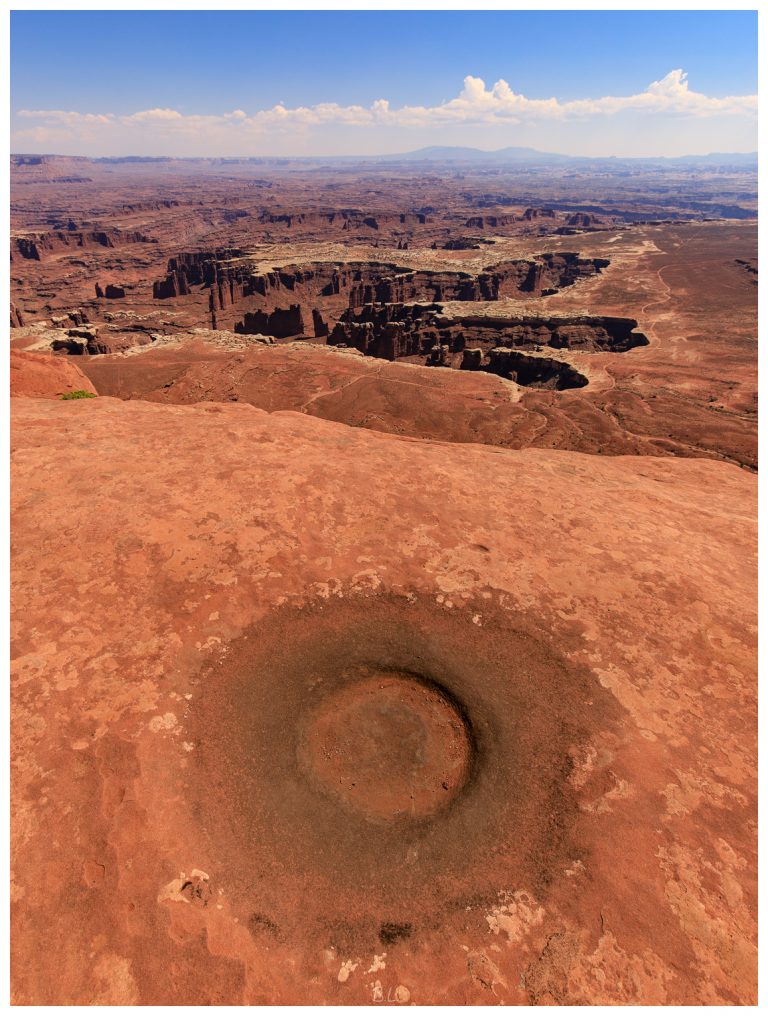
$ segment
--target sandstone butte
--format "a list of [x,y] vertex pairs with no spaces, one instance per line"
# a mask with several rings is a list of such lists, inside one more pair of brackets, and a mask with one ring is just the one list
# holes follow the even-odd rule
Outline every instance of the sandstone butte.
[[[377,433],[296,412],[236,404],[163,405],[104,397],[67,403],[54,398],[61,387],[88,387],[58,358],[50,368],[38,360],[13,401],[13,986],[17,1004],[756,1004],[754,474],[731,463],[702,458],[602,456],[538,448],[517,450]],[[381,771],[374,764],[377,732],[400,732],[414,758],[383,754]]]

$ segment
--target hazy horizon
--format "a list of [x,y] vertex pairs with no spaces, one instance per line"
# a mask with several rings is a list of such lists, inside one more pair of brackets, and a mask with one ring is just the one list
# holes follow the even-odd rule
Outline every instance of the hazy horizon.
[[[181,161],[224,160],[269,160],[314,161],[318,160],[373,161],[401,158],[411,158],[421,151],[441,150],[450,151],[459,149],[476,152],[480,155],[494,155],[509,150],[530,151],[535,154],[573,160],[582,159],[591,161],[608,160],[625,161],[632,160],[643,161],[693,159],[703,159],[721,156],[758,156],[757,148],[741,151],[712,150],[700,152],[687,152],[681,155],[644,155],[622,156],[614,154],[587,156],[561,151],[537,149],[527,146],[510,146],[494,149],[483,149],[476,146],[450,145],[441,146],[435,145],[407,151],[395,151],[373,154],[351,153],[343,155],[319,152],[311,152],[300,155],[290,155],[283,153],[264,155],[251,155],[239,152],[175,155],[164,151],[153,155],[130,152],[120,155],[104,155],[86,152],[68,153],[57,151],[33,151],[25,150],[11,151],[11,157],[40,157],[53,158],[122,161],[152,161],[177,160]],[[525,160],[521,158],[520,165],[525,164]]]

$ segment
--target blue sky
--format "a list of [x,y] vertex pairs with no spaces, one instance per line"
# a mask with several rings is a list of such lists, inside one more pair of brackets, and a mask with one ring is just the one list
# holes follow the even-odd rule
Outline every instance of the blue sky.
[[[753,11],[360,12],[18,11],[11,14],[11,91],[13,150],[95,154],[317,154],[396,151],[428,144],[473,144],[487,149],[517,143],[579,154],[681,154],[686,151],[754,149],[754,113],[748,101],[718,103],[713,100],[754,96],[757,90],[757,19]],[[573,101],[647,95],[650,84],[666,82],[647,100],[580,107]],[[557,99],[557,109],[535,106],[535,100]],[[682,70],[688,78],[668,76]],[[498,81],[509,87],[492,91]]]

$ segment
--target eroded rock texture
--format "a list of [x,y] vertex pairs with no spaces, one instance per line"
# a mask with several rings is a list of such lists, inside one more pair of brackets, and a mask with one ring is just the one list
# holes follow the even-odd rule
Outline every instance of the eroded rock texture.
[[152,243],[151,239],[137,231],[101,230],[86,232],[75,230],[69,231],[56,231],[15,237],[12,242],[11,255],[26,259],[39,261],[51,254],[74,248],[102,247],[109,248],[125,244]]
[[[726,463],[577,455],[416,442],[249,406],[158,406],[103,398],[72,403],[14,398],[13,860],[14,886],[13,986],[17,1003],[84,1004],[434,1003],[705,1004],[755,1003],[753,476]],[[343,744],[361,760],[383,730],[399,732],[402,747],[373,771],[360,761],[368,796],[357,796],[344,755],[331,794],[322,745]],[[424,736],[417,723],[419,685],[442,702]],[[415,812],[402,799],[407,772],[420,780]]]
[[[540,352],[544,348],[585,352],[623,352],[649,343],[646,336],[637,331],[637,321],[630,319],[589,317],[545,319],[541,318],[515,318],[444,315],[436,305],[368,304],[357,311],[346,311],[328,338],[328,345],[350,347],[365,354],[390,360],[407,359],[438,366],[491,371],[523,384],[536,383],[518,379],[512,365],[530,363],[534,358],[514,351],[517,347]],[[568,364],[550,357],[541,359],[542,377],[558,374],[564,381],[553,385],[558,388],[581,387],[587,383],[586,377],[577,382],[575,370],[568,371]]]
[[14,350],[10,352],[10,393],[12,397],[23,396],[39,398],[59,398],[68,392],[81,391],[96,394],[96,390],[92,383],[73,361],[48,354],[39,354]]
[[[424,301],[495,301],[510,295],[521,297],[548,295],[598,273],[610,264],[606,258],[581,259],[576,253],[544,254],[535,259],[510,261],[491,266],[480,273],[416,271],[390,264],[322,264],[291,266],[264,273],[257,273],[242,250],[225,250],[215,252],[189,253],[170,260],[166,277],[154,284],[153,295],[157,300],[190,295],[195,287],[208,288],[212,328],[234,326],[236,331],[247,330],[254,315],[264,318],[260,330],[271,327],[267,315],[276,311],[276,305],[296,300],[320,313],[367,305]],[[293,324],[295,330],[286,334],[301,335],[305,322],[297,316]],[[241,323],[236,323],[237,311],[252,306],[259,307],[254,313],[247,311]],[[280,337],[282,331],[269,332]]]
[[[16,155],[11,162],[12,663],[12,991],[15,1004],[755,1004],[756,994],[755,468],[756,464],[756,188],[751,170],[660,167],[575,178],[555,171],[366,165],[358,171],[233,159],[150,162]],[[100,398],[61,401],[78,389]]]

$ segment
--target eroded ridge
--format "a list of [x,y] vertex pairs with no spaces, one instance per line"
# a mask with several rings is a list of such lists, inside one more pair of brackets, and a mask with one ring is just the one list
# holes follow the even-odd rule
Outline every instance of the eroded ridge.
[[470,316],[446,317],[438,305],[368,305],[357,311],[347,310],[328,338],[328,345],[354,348],[367,355],[392,360],[402,360],[463,370],[483,370],[514,381],[523,386],[559,389],[585,387],[587,378],[567,362],[539,354],[550,349],[581,352],[623,352],[649,343],[647,337],[637,330],[637,321],[630,318],[584,316],[556,318],[525,317],[513,318]]
[[265,272],[254,270],[253,258],[240,249],[232,248],[209,252],[188,252],[169,260],[167,276],[154,284],[153,294],[156,299],[192,296],[197,290],[207,290],[211,327],[283,337],[305,334],[326,335],[344,309],[376,304],[422,301],[495,301],[510,296],[517,298],[548,296],[604,270],[610,263],[606,258],[583,258],[573,252],[545,253],[529,259],[510,260],[487,267],[480,272],[416,270],[391,263],[360,262],[290,265]]

